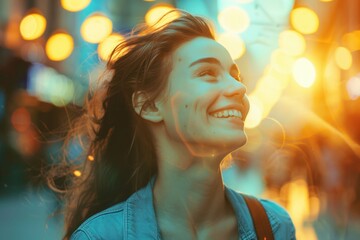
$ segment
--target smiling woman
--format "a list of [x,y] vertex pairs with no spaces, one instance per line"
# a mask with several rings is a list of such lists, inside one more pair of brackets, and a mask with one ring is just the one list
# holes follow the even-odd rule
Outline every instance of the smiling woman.
[[[84,149],[87,158],[93,161],[85,161],[83,166],[74,166],[83,173],[68,185],[67,198],[66,239],[249,239],[256,238],[256,227],[252,223],[252,218],[243,195],[223,186],[219,164],[225,156],[245,144],[244,121],[249,109],[245,86],[241,81],[239,70],[224,47],[215,41],[211,28],[205,19],[180,11],[180,17],[156,29],[138,29],[115,49],[107,67],[112,73],[112,78],[103,85],[91,98],[85,115],[78,120],[79,130],[75,133],[87,139]],[[277,239],[294,239],[294,228],[291,220],[284,209],[272,202],[261,200],[261,204],[268,219],[270,232]],[[74,171],[73,166],[67,169]]]

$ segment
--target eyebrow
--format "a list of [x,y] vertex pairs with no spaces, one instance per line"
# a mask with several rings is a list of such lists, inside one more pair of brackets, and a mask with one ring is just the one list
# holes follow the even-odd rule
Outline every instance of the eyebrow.
[[[210,57],[206,58],[202,58],[195,61],[190,64],[189,67],[191,67],[197,64],[204,63],[216,64],[220,66],[221,66],[221,65],[220,61],[216,58]],[[235,63],[233,63],[230,68],[230,70],[236,70],[239,75],[240,73],[240,71],[238,67]]]
[[216,58],[210,57],[206,58],[202,58],[195,61],[190,64],[189,67],[191,67],[197,64],[203,63],[207,63],[221,65],[220,61]]

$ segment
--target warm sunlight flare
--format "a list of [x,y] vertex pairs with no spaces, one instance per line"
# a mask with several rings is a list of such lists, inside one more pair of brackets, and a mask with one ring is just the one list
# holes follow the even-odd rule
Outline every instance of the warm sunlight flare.
[[[307,221],[308,221],[310,216],[317,218],[313,215],[315,214],[311,212],[311,206],[309,189],[305,180],[301,179],[297,179],[285,185],[282,190],[287,192],[288,200],[287,208],[297,230],[296,235],[298,239],[302,239],[317,240],[317,237],[313,227],[309,224],[310,225],[302,224]],[[312,199],[312,203],[317,200]],[[315,209],[318,209],[318,206],[315,206]],[[315,203],[318,204],[318,202]]]
[[46,21],[45,17],[40,14],[36,13],[31,13],[26,16],[21,20],[20,25],[20,32],[22,37],[26,40],[33,40],[38,38],[43,35],[44,31],[45,31],[47,22]]
[[50,60],[55,61],[61,61],[69,57],[73,50],[74,46],[74,42],[73,38],[69,34],[63,33],[56,33],[51,36],[46,43],[45,50],[47,55]]

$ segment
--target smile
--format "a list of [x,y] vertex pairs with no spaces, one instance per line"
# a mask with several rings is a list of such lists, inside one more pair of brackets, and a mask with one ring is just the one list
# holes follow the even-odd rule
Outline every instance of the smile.
[[212,113],[211,116],[218,118],[228,118],[232,117],[237,118],[242,118],[242,115],[240,111],[235,109],[230,109],[232,110],[225,110],[218,112]]

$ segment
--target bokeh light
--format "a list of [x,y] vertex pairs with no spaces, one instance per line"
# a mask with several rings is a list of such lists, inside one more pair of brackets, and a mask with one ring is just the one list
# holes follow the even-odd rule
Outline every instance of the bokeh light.
[[304,37],[299,33],[295,31],[291,30],[286,30],[282,32],[281,32],[279,36],[279,48],[287,54],[294,56],[297,56],[303,54],[306,48],[306,43]]
[[352,56],[351,52],[347,49],[343,47],[337,47],[335,51],[335,61],[337,65],[340,69],[346,70],[350,69],[350,68],[352,64]]
[[57,106],[64,106],[71,102],[74,97],[75,91],[75,86],[73,81],[64,75],[60,74],[53,69],[48,67],[43,66],[39,64],[35,64],[29,71],[29,77],[28,92],[32,95],[36,96],[43,101],[51,103]]
[[356,30],[345,34],[344,35],[342,38],[342,44],[351,51],[356,51],[360,50],[360,30]]
[[91,0],[61,0],[61,6],[66,10],[72,12],[76,12],[81,10],[88,6],[90,4]]
[[218,16],[218,20],[220,25],[225,31],[239,33],[243,32],[249,27],[250,23],[250,19],[246,11],[241,8],[237,7],[228,7],[224,9],[219,12]]
[[90,161],[94,161],[94,156],[90,155],[88,155],[88,160]]
[[316,70],[312,62],[311,61],[304,57],[296,60],[293,65],[292,69],[292,73],[295,81],[301,86],[305,88],[309,88],[310,87],[314,84],[316,75]]
[[85,41],[92,43],[98,43],[102,41],[108,36],[112,33],[113,24],[111,20],[106,16],[100,13],[95,13],[90,16],[82,23],[80,31],[82,36]]
[[12,113],[11,118],[11,122],[14,129],[19,132],[24,132],[29,129],[29,128],[31,124],[31,117],[29,111],[25,108],[23,107],[19,107],[21,108],[18,108]]
[[32,13],[27,15],[21,20],[20,25],[20,32],[22,37],[26,40],[33,40],[38,38],[43,35],[44,31],[45,31],[47,22],[46,21],[45,17],[40,14],[36,13]]
[[153,6],[146,12],[145,17],[145,21],[148,26],[154,26],[156,23],[156,26],[161,26],[179,17],[179,13],[175,11],[167,15],[163,19],[162,17],[169,12],[175,9],[172,5],[168,4],[160,3],[162,4],[157,4]]
[[360,74],[356,75],[357,76],[352,77],[347,81],[346,86],[347,91],[350,98],[350,99],[354,100],[360,97]]
[[290,20],[292,25],[294,29],[303,34],[310,34],[314,33],[318,30],[319,24],[319,19],[316,13],[312,10],[308,8],[304,7],[298,7],[300,8],[296,8],[291,11]]
[[220,34],[217,38],[217,41],[225,47],[229,52],[231,56],[234,60],[239,58],[244,54],[246,49],[244,41],[237,35],[236,34],[228,33],[222,33],[224,34]]
[[291,69],[295,59],[294,57],[288,54],[280,49],[275,49],[272,53],[270,63],[271,67],[275,68],[279,73],[287,74],[291,73]]
[[73,173],[76,177],[80,177],[82,175],[81,171],[77,170],[76,169]]
[[45,50],[47,55],[50,60],[55,61],[61,61],[69,57],[71,54],[73,50],[74,46],[74,41],[71,35],[70,35],[66,33],[56,33],[51,36],[46,43]]
[[124,40],[124,38],[121,34],[115,33],[113,33],[102,41],[98,46],[98,49],[97,49],[99,57],[103,60],[105,61],[109,60],[110,55],[114,49],[120,42]]
[[248,128],[254,128],[258,126],[261,122],[263,118],[263,105],[261,101],[256,96],[252,95],[250,95],[249,97],[250,107],[251,105],[249,112],[245,121],[245,127]]

